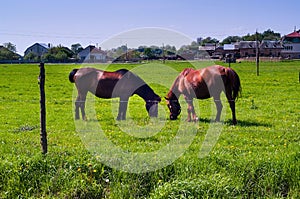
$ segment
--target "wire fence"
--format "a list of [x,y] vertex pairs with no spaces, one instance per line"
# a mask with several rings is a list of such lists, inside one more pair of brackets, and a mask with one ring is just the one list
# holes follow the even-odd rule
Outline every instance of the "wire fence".
[[[133,103],[140,102],[146,102],[142,99],[130,99],[127,101],[122,100],[122,101],[119,100],[114,98],[112,99],[104,99],[95,97],[93,100],[89,99],[85,101],[76,101],[76,99],[72,100],[64,100],[50,99],[50,100],[46,98],[46,103],[49,104],[62,104],[80,102],[84,102],[88,103],[98,101],[96,102],[105,103],[110,103],[131,102],[135,102]],[[245,102],[260,101],[266,101],[270,103],[274,102],[271,97],[261,98],[250,97],[248,98],[239,98],[234,101],[238,104],[239,103]],[[26,100],[12,99],[0,99],[0,103],[11,103],[30,103],[34,104],[36,103],[40,103],[39,99]],[[225,99],[221,100],[214,100],[213,98],[203,99],[196,99],[196,98],[192,100],[195,102],[199,101],[200,102],[204,100],[205,101],[209,101],[213,102],[216,101],[220,101],[225,103],[229,102]],[[300,102],[300,98],[285,98],[284,101],[289,100],[287,101],[291,101]],[[188,101],[193,101],[191,100],[179,99],[181,100],[175,100],[181,103],[185,103]],[[161,102],[166,101],[163,98]],[[278,102],[282,102],[282,100],[277,100]],[[234,100],[229,100],[229,101],[233,101]]]

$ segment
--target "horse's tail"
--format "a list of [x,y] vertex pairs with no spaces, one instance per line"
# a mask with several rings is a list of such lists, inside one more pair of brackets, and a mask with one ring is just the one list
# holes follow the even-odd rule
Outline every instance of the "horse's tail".
[[70,72],[69,77],[69,81],[72,83],[76,82],[74,80],[74,76],[78,70],[79,69],[74,69]]
[[234,100],[238,98],[240,96],[242,89],[240,79],[238,75],[233,69],[229,68],[226,69],[227,73],[228,81],[230,85],[232,92],[232,96]]

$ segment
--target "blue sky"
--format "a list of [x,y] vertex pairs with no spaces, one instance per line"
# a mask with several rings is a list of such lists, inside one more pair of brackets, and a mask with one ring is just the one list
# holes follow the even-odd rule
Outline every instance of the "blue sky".
[[[24,1],[10,0],[1,2],[0,21],[0,45],[7,42],[11,42],[16,45],[18,53],[22,55],[25,49],[29,46],[37,42],[46,43],[59,44],[70,47],[73,43],[79,43],[83,46],[91,44],[101,44],[108,39],[123,32],[139,28],[148,27],[154,27],[172,30],[183,34],[194,40],[198,37],[205,37],[210,36],[222,40],[228,36],[252,34],[256,29],[260,32],[271,29],[284,35],[293,31],[295,26],[299,29],[300,25],[299,14],[300,0],[287,0],[283,1],[265,0],[238,1],[230,0],[154,0],[150,1],[126,0],[88,0],[84,1],[70,0],[30,0]],[[127,41],[119,41],[125,44]]]

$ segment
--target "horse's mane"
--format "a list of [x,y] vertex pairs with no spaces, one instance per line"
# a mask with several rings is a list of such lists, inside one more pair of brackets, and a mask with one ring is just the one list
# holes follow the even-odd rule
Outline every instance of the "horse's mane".
[[130,71],[126,69],[120,69],[116,71],[115,72],[123,75],[127,73],[128,72]]
[[172,100],[177,100],[178,97],[181,89],[181,80],[190,73],[190,72],[196,70],[192,68],[185,68],[177,77],[171,87],[169,92],[168,93],[166,98]]
[[196,70],[192,68],[187,68],[183,70],[180,74],[181,75],[184,77],[187,76],[190,72]]
[[125,77],[132,79],[138,87],[134,92],[134,94],[136,94],[143,98],[146,101],[161,101],[160,97],[159,97],[147,83],[137,75],[129,71],[125,74],[127,76]]

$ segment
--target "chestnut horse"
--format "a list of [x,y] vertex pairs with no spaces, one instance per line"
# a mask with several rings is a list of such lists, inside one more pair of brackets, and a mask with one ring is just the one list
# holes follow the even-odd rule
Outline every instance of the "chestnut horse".
[[79,109],[81,109],[82,119],[86,120],[85,111],[85,106],[86,96],[89,91],[96,96],[100,98],[120,98],[119,109],[117,120],[125,120],[129,97],[136,94],[143,98],[146,103],[146,109],[150,117],[157,117],[158,113],[158,103],[162,100],[141,78],[129,71],[125,69],[121,69],[114,72],[109,72],[100,70],[93,68],[81,68],[79,69],[74,69],[70,72],[69,77],[70,82],[75,83],[78,91],[78,95],[75,104],[75,119],[79,119]]
[[232,69],[216,65],[197,70],[190,68],[184,69],[175,80],[166,98],[168,107],[170,111],[170,120],[176,120],[181,111],[181,108],[178,99],[182,93],[188,105],[188,110],[187,108],[188,116],[187,121],[197,121],[198,119],[195,112],[193,104],[193,98],[201,99],[205,99],[213,97],[217,109],[217,113],[215,121],[220,121],[220,117],[223,106],[220,99],[220,95],[222,91],[225,92],[228,101],[232,112],[232,121],[234,125],[237,124],[236,116],[235,111],[235,100],[239,95],[241,91],[241,85],[239,77],[237,73]]

